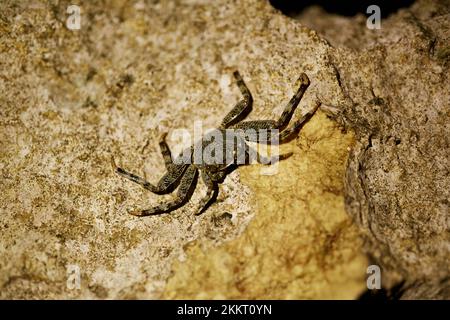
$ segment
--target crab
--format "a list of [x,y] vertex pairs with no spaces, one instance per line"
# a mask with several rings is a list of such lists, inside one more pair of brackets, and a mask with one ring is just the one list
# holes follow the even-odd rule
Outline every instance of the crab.
[[[284,143],[291,140],[300,130],[303,125],[314,113],[321,103],[318,103],[298,120],[289,129],[287,127],[302,97],[310,83],[308,76],[303,72],[298,79],[299,85],[295,95],[291,98],[278,120],[265,120],[243,121],[252,109],[253,99],[249,90],[239,72],[235,71],[233,75],[243,97],[223,119],[219,127],[206,134],[189,148],[184,150],[178,157],[174,158],[166,141],[167,132],[162,133],[159,140],[159,146],[167,170],[156,185],[149,182],[144,179],[117,166],[113,157],[111,158],[114,171],[121,176],[133,181],[152,193],[160,195],[172,193],[178,187],[177,193],[173,200],[143,210],[131,211],[130,214],[141,217],[169,213],[185,205],[190,199],[196,187],[200,170],[202,179],[207,187],[206,195],[200,201],[195,214],[198,215],[204,212],[216,199],[219,191],[219,186],[228,174],[239,166],[248,164],[256,161],[263,164],[272,164],[277,161],[285,159],[293,153],[281,155],[276,158],[266,158],[250,147],[246,142],[255,142],[268,144],[279,143]],[[204,151],[211,142],[215,150],[224,150],[223,157],[219,157],[222,161],[192,161],[196,150]],[[211,139],[215,137],[229,137],[229,132],[234,133],[233,138],[237,142],[231,149],[224,139]],[[244,154],[244,161],[239,161],[238,156]],[[259,133],[264,131],[269,133],[263,137]],[[246,130],[253,134],[245,134]]]

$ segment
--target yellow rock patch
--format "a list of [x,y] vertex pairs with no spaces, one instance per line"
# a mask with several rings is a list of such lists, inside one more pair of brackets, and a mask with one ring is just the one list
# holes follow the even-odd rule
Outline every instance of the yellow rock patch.
[[262,165],[253,165],[240,168],[241,181],[253,190],[253,204],[256,214],[248,227],[240,237],[222,245],[216,246],[195,242],[186,248],[187,257],[185,261],[175,263],[164,293],[163,298],[182,299],[354,299],[364,290],[367,261],[361,250],[361,242],[357,230],[344,210],[343,180],[349,150],[354,142],[353,132],[346,133],[319,111],[304,127],[298,138],[280,148],[281,153],[292,151],[294,156],[280,162],[277,174],[269,176],[260,175]]

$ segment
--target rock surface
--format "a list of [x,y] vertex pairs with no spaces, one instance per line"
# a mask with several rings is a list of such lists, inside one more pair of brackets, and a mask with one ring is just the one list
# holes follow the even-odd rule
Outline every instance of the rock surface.
[[[450,87],[449,83],[450,49],[450,6],[448,1],[417,1],[411,8],[402,10],[382,22],[382,30],[370,30],[364,27],[366,22],[363,16],[346,19],[324,13],[319,8],[312,8],[297,18],[302,22],[315,29],[333,44],[332,59],[347,99],[346,103],[337,107],[341,116],[356,132],[358,143],[352,152],[346,178],[346,196],[347,210],[363,229],[369,241],[366,245],[367,252],[385,269],[385,281],[389,286],[400,277],[407,281],[406,288],[414,292],[415,283],[434,283],[448,293],[448,281],[441,281],[449,277],[450,237],[449,229],[450,185],[449,163],[450,147]],[[314,23],[327,20],[327,28]],[[348,31],[343,33],[335,33],[339,29]],[[407,295],[421,297],[412,292]]]
[[[366,258],[362,253],[362,246],[372,262],[382,266],[383,284],[388,287],[405,280],[404,298],[448,298],[449,257],[449,80],[449,7],[446,1],[420,1],[382,21],[382,30],[367,30],[364,17],[346,18],[332,16],[314,8],[294,19],[283,15],[264,1],[215,1],[213,5],[199,0],[154,3],[115,1],[100,5],[90,1],[81,2],[81,29],[76,31],[65,28],[67,1],[43,1],[31,6],[27,1],[3,1],[0,5],[0,165],[2,193],[0,200],[0,298],[356,298],[365,287]],[[295,117],[320,99],[322,108],[305,127],[301,135],[287,146],[295,155],[281,163],[279,175],[261,176],[259,165],[242,168],[230,175],[222,186],[220,200],[199,218],[190,213],[205,190],[201,184],[188,205],[170,215],[138,219],[126,214],[128,208],[143,208],[162,200],[113,174],[110,165],[111,154],[120,165],[155,182],[164,169],[156,141],[160,132],[184,128],[192,133],[195,121],[202,120],[204,129],[216,126],[240,96],[230,74],[238,68],[256,99],[250,119],[275,119],[295,89],[295,81],[300,73],[306,71],[312,82]],[[73,267],[81,272],[81,288],[69,290]],[[363,245],[356,228],[344,213],[344,192],[346,209],[363,234]],[[182,144],[169,134],[169,144],[178,147]],[[337,125],[348,127],[347,134]]]
[[355,299],[365,287],[367,260],[360,252],[359,233],[345,212],[343,195],[344,189],[343,179],[348,151],[355,141],[352,133],[343,134],[338,126],[321,113],[317,113],[305,127],[296,142],[282,147],[280,153],[294,152],[293,157],[280,163],[277,175],[260,177],[261,166],[244,167],[240,171],[241,181],[252,190],[252,202],[256,204],[256,214],[244,233],[239,237],[220,246],[210,248],[203,242],[196,241],[188,247],[186,260],[175,265],[174,274],[169,280],[164,294],[165,298],[184,299],[188,298],[255,299]]
[[[450,217],[449,213],[450,185],[449,163],[450,149],[450,87],[449,83],[450,49],[450,3],[446,1],[418,1],[410,8],[401,10],[382,22],[382,30],[370,30],[364,27],[366,21],[363,16],[347,19],[328,14],[315,7],[297,17],[303,23],[315,29],[336,47],[332,52],[332,60],[340,79],[341,88],[345,93],[347,101],[338,106],[340,117],[356,131],[358,143],[352,152],[346,178],[346,200],[348,212],[364,231],[367,239],[366,250],[376,262],[384,267],[385,283],[389,286],[400,278],[405,279],[406,297],[432,298],[435,291],[437,298],[450,298],[447,278],[450,274]],[[435,289],[420,290],[423,286]],[[327,20],[326,29],[322,23]]]
[[[0,73],[2,195],[1,199],[0,294],[2,298],[155,298],[173,296],[176,282],[178,296],[194,298],[192,282],[202,282],[206,274],[216,275],[212,280],[217,288],[236,288],[219,292],[205,289],[200,297],[324,297],[355,298],[364,289],[366,261],[357,232],[344,211],[343,178],[348,149],[353,142],[351,133],[344,134],[319,112],[314,127],[326,126],[326,133],[319,130],[307,140],[311,146],[302,148],[295,142],[290,143],[296,156],[286,160],[284,178],[261,176],[257,167],[249,171],[236,170],[222,185],[220,198],[204,215],[197,217],[191,213],[205,189],[201,182],[190,204],[169,215],[140,219],[127,214],[127,210],[146,207],[169,198],[153,195],[113,173],[109,162],[112,154],[118,164],[155,182],[165,169],[156,142],[161,131],[169,131],[169,145],[181,146],[173,135],[176,129],[185,128],[192,134],[195,122],[201,119],[204,129],[215,127],[241,96],[230,75],[236,68],[241,72],[255,99],[252,119],[277,117],[296,89],[295,82],[301,72],[307,72],[312,83],[295,117],[314,105],[318,94],[344,99],[332,66],[328,61],[329,46],[313,32],[279,13],[264,1],[207,4],[196,1],[164,2],[148,5],[143,2],[113,1],[106,5],[88,1],[82,3],[81,30],[75,31],[65,28],[67,2],[42,2],[30,7],[27,2],[2,2]],[[211,264],[211,260],[192,261],[191,244],[199,244],[206,255],[231,260],[229,266]],[[195,263],[197,281],[184,271],[183,260],[188,267]],[[251,277],[256,267],[264,268],[264,278]],[[317,177],[311,171],[312,167],[322,169]],[[267,241],[267,232],[272,232],[273,240]],[[240,263],[243,249],[246,266]],[[77,271],[82,276],[77,288]],[[172,270],[174,261],[182,261]],[[272,272],[279,265],[280,274]],[[263,210],[269,203],[272,210]],[[297,169],[295,163],[304,163]]]

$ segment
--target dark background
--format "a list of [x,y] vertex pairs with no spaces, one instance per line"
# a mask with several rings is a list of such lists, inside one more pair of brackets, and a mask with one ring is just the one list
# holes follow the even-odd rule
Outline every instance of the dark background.
[[388,1],[366,0],[355,0],[351,1],[343,0],[338,1],[322,0],[315,1],[309,0],[298,1],[288,0],[270,0],[271,5],[289,16],[294,16],[298,14],[306,8],[313,5],[317,5],[321,7],[327,12],[345,16],[353,16],[359,13],[366,14],[367,7],[371,5],[378,5],[381,10],[381,14],[382,18],[385,18],[402,8],[411,6],[414,2],[414,0],[396,0]]

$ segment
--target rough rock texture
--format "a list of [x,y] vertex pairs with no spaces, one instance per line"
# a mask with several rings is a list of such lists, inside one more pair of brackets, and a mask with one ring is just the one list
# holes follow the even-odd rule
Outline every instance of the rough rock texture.
[[366,250],[384,268],[385,284],[389,286],[400,278],[405,279],[405,298],[449,298],[450,254],[449,212],[450,186],[449,160],[450,150],[450,69],[450,3],[446,1],[417,1],[411,8],[402,10],[382,22],[382,30],[371,30],[364,28],[366,21],[362,15],[351,19],[334,16],[323,12],[318,8],[312,8],[297,17],[302,23],[315,29],[336,47],[331,52],[332,60],[340,79],[341,87],[346,96],[346,103],[336,107],[344,121],[356,130],[358,143],[351,153],[346,182],[346,198],[347,210],[364,231],[367,239]]
[[[404,298],[448,298],[449,209],[449,24],[448,1],[421,1],[382,21],[382,30],[366,30],[364,17],[346,18],[330,16],[316,8],[298,17],[301,23],[274,10],[267,1],[165,1],[150,3],[139,1],[82,1],[82,27],[78,32],[65,28],[67,1],[49,1],[30,3],[26,1],[2,1],[0,5],[0,185],[3,191],[0,200],[0,298],[8,298],[318,298],[355,298],[364,288],[367,263],[355,227],[344,214],[344,166],[350,150],[345,181],[346,210],[364,233],[364,248],[372,260],[382,266],[383,283],[387,288],[405,279]],[[214,127],[240,97],[230,75],[235,68],[241,72],[256,100],[250,119],[277,117],[294,90],[299,72],[306,72],[312,83],[295,117],[319,99],[323,108],[288,147],[295,155],[281,164],[279,175],[262,176],[257,165],[235,171],[223,184],[219,201],[199,218],[190,212],[206,189],[201,184],[188,205],[170,215],[141,219],[125,214],[129,208],[143,208],[168,197],[157,197],[111,173],[110,156],[123,166],[155,182],[164,167],[155,142],[159,132],[185,128],[192,133],[195,120],[202,120],[204,128]],[[81,272],[81,289],[68,290],[67,265],[77,265]],[[337,122],[355,131],[356,135],[340,132]],[[180,147],[180,141],[169,135],[169,144]],[[336,120],[333,124],[323,112]]]
[[[308,139],[311,147],[301,149],[299,143],[291,142],[295,155],[283,164],[290,172],[283,172],[284,180],[274,176],[262,176],[255,166],[253,178],[240,179],[241,170],[235,171],[222,185],[220,199],[204,214],[197,218],[191,211],[206,189],[201,183],[190,204],[169,215],[140,219],[127,214],[127,209],[144,208],[171,196],[155,196],[112,173],[110,155],[122,166],[154,181],[160,177],[164,168],[156,140],[161,131],[169,131],[169,144],[174,147],[181,144],[172,135],[176,129],[185,128],[192,133],[195,121],[202,120],[204,129],[216,126],[241,96],[231,77],[232,70],[239,69],[255,98],[252,118],[276,118],[296,89],[295,82],[301,72],[307,72],[312,83],[295,117],[314,104],[319,94],[336,103],[344,98],[328,56],[329,45],[312,31],[277,12],[266,1],[218,2],[213,5],[196,1],[164,1],[157,3],[118,1],[85,1],[80,4],[82,10],[81,31],[70,31],[65,26],[67,1],[28,2],[2,1],[0,13],[0,111],[1,185],[0,298],[157,298],[173,295],[173,284],[166,290],[166,282],[172,278],[186,285],[176,287],[180,297],[199,297],[190,293],[192,283],[202,282],[206,274],[229,273],[213,279],[216,287],[246,288],[228,293],[205,290],[202,297],[231,296],[248,297],[281,297],[330,297],[355,298],[365,287],[364,275],[367,264],[357,232],[344,212],[343,178],[348,149],[352,144],[352,135],[343,133],[319,112],[314,126],[329,128],[327,132],[318,131]],[[197,261],[197,278],[182,278],[183,262],[171,272],[173,261],[181,260],[192,266],[189,248],[194,241],[215,258],[220,251],[231,260],[230,269],[220,263],[211,266],[211,260]],[[233,239],[244,249],[247,266],[241,265],[237,256],[241,251],[224,244]],[[255,266],[264,266],[264,278],[247,277]],[[71,290],[77,269],[81,272],[80,288]],[[308,158],[318,160],[311,167],[322,169],[316,177],[310,169]],[[271,212],[258,208],[273,202]],[[266,242],[268,231],[275,237]],[[296,190],[295,184],[310,191]],[[309,148],[314,151],[303,159]],[[310,198],[315,207],[308,209]],[[282,272],[275,274],[276,265]],[[272,196],[264,200],[267,191]],[[304,164],[297,169],[296,162]]]
[[164,297],[181,299],[196,298],[262,299],[351,299],[357,297],[365,285],[367,260],[357,249],[362,245],[356,240],[359,234],[344,210],[343,192],[344,188],[343,179],[347,154],[354,141],[352,133],[343,134],[338,126],[319,112],[303,129],[297,142],[280,149],[282,153],[290,151],[294,152],[293,158],[280,163],[278,174],[261,178],[259,173],[261,166],[249,166],[241,169],[241,181],[250,187],[258,211],[243,235],[221,246],[209,248],[198,240],[188,247],[186,260],[175,265],[174,274],[168,281]]

